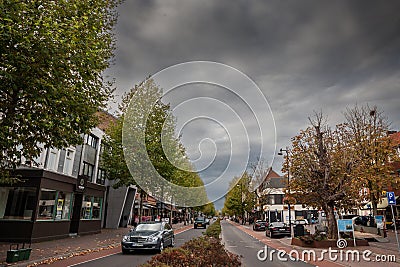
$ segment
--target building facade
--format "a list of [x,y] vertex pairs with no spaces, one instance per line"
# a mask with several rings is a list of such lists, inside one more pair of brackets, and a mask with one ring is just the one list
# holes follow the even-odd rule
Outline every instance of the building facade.
[[262,208],[263,214],[261,218],[269,222],[274,222],[279,221],[289,223],[289,211],[290,213],[290,217],[292,221],[299,219],[308,219],[309,221],[313,217],[318,217],[318,211],[310,208],[304,207],[301,203],[297,203],[293,205],[290,205],[290,211],[287,203],[285,203],[285,191],[287,184],[287,178],[279,175],[271,168],[268,172],[264,180],[261,184],[257,190],[257,194],[259,195],[261,200],[259,204]]
[[[128,188],[118,189],[123,193],[122,201],[116,203],[116,198],[105,199],[113,194],[113,189],[106,177],[106,172],[101,168],[102,141],[105,134],[100,125],[87,134],[83,135],[84,141],[82,145],[60,149],[48,148],[43,147],[40,156],[31,162],[23,159],[22,164],[17,170],[16,174],[21,181],[12,185],[1,185],[0,190],[0,241],[17,242],[34,242],[67,237],[71,235],[78,235],[98,233],[103,226],[119,227],[122,219],[127,217],[126,211],[131,209],[133,201],[132,193],[128,194],[132,189]],[[115,214],[107,215],[107,207],[115,211]],[[117,223],[109,223],[109,221],[117,221]]]

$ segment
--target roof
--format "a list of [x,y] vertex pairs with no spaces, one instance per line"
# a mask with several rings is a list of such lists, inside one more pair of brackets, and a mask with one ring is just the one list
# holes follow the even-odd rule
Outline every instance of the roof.
[[286,178],[282,177],[275,177],[271,179],[270,179],[269,183],[263,188],[284,188],[288,185],[287,184]]
[[103,132],[107,132],[106,131],[112,123],[116,122],[117,118],[111,114],[105,111],[99,111],[95,113],[98,118],[99,123],[98,123],[97,127],[103,131]]
[[389,135],[389,136],[392,141],[395,147],[396,146],[400,146],[400,132],[395,132],[397,133],[393,133]]
[[263,190],[267,188],[285,188],[286,186],[286,182],[284,182],[285,179],[274,171],[272,168],[273,167],[270,167],[263,181],[260,185],[259,187],[262,191]]
[[272,171],[272,166],[269,170],[267,176],[266,174],[266,179],[271,178],[280,178],[281,176],[277,174],[273,169]]

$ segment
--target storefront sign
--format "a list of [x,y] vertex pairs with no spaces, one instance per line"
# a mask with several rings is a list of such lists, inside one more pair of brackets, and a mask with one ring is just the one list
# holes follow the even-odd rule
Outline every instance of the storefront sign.
[[86,187],[87,183],[89,177],[85,175],[79,175],[77,179],[77,182],[75,190],[77,192],[82,192],[80,193],[84,192]]

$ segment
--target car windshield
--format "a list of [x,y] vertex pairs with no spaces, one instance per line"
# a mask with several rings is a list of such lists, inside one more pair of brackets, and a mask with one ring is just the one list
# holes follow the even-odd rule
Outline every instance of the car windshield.
[[153,224],[139,224],[135,229],[136,232],[147,231],[160,231],[161,229],[161,225],[162,227],[161,223],[157,223]]
[[203,217],[198,217],[194,220],[199,221],[203,221],[206,219]]
[[269,226],[274,227],[286,227],[287,226],[286,223],[280,222],[275,222]]

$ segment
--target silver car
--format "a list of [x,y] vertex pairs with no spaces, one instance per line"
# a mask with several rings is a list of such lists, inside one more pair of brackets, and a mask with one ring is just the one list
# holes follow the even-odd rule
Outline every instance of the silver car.
[[175,246],[175,241],[174,232],[172,228],[168,223],[164,222],[146,222],[138,225],[135,229],[124,236],[121,242],[122,253],[125,254],[132,251],[137,250],[156,250],[160,252],[164,250],[165,247],[171,246],[171,247]]

